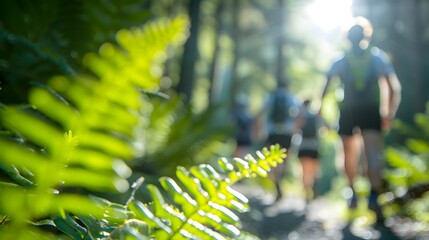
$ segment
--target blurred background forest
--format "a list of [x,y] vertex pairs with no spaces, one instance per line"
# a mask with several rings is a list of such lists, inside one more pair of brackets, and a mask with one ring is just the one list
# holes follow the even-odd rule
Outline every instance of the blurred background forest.
[[[423,55],[428,52],[429,36],[428,21],[429,1],[382,0],[374,2],[367,0],[322,1],[312,0],[239,0],[235,1],[215,0],[182,0],[136,1],[130,0],[118,2],[105,0],[87,2],[77,0],[62,2],[57,0],[37,1],[20,1],[2,1],[0,7],[0,80],[1,84],[0,99],[1,103],[21,103],[26,101],[26,91],[33,82],[42,82],[57,74],[71,74],[84,70],[81,60],[85,53],[96,50],[102,43],[115,40],[115,34],[119,29],[140,25],[153,18],[176,15],[182,13],[189,14],[191,20],[190,35],[182,50],[167,62],[160,91],[170,95],[180,93],[196,112],[221,104],[223,110],[218,117],[223,120],[231,108],[234,100],[241,96],[247,97],[252,114],[259,111],[264,95],[274,87],[277,79],[287,79],[293,92],[301,99],[314,98],[314,108],[318,107],[325,73],[336,52],[345,47],[342,29],[352,16],[363,15],[373,22],[375,31],[373,43],[390,54],[403,88],[403,100],[399,109],[398,118],[412,124],[414,114],[425,110],[425,104],[428,99],[428,59]],[[327,118],[335,122],[335,113],[328,113]]]
[[[375,2],[368,0],[252,0],[179,0],[139,1],[135,0],[117,1],[108,0],[90,1],[73,0],[65,2],[57,0],[36,1],[18,0],[5,0],[0,2],[0,102],[4,104],[26,104],[29,87],[44,83],[56,75],[69,75],[88,71],[82,61],[86,53],[95,52],[104,42],[116,42],[115,33],[121,29],[143,25],[150,20],[165,17],[169,18],[182,14],[189,15],[190,25],[187,41],[174,54],[167,52],[168,60],[163,68],[153,69],[163,77],[160,86],[153,95],[155,103],[152,128],[154,135],[146,140],[147,153],[135,165],[144,172],[166,174],[179,163],[190,164],[231,154],[233,147],[231,125],[227,124],[236,99],[244,98],[248,101],[250,112],[255,115],[260,109],[265,95],[274,88],[278,80],[286,79],[290,84],[290,90],[300,99],[313,98],[313,109],[318,110],[326,70],[338,52],[347,47],[344,38],[344,28],[353,16],[366,16],[373,24],[375,32],[372,43],[389,53],[403,88],[402,101],[397,116],[403,123],[415,125],[414,116],[425,111],[429,88],[429,61],[424,54],[429,52],[428,1],[416,0],[380,0]],[[163,137],[161,128],[167,126],[156,119],[176,108],[175,118],[167,137]],[[330,124],[335,128],[337,116],[334,92],[326,99],[332,104],[323,114]],[[388,144],[403,143],[407,137],[393,129],[388,136]],[[169,105],[162,105],[156,100],[171,98]],[[179,108],[189,109],[185,114]],[[169,146],[167,151],[160,145]],[[148,161],[152,164],[140,164]],[[171,161],[173,155],[176,161]]]
[[[86,54],[90,52],[102,52],[101,46],[107,42],[118,44],[117,32],[122,29],[131,29],[148,24],[151,20],[176,17],[182,14],[188,16],[190,23],[185,42],[176,49],[164,53],[167,60],[163,66],[150,69],[152,74],[160,77],[160,84],[149,91],[141,91],[148,103],[143,111],[145,125],[141,131],[139,151],[129,164],[133,171],[130,183],[142,175],[156,177],[173,174],[178,165],[191,166],[195,164],[215,160],[220,156],[231,156],[234,147],[232,126],[228,120],[236,100],[244,98],[248,102],[250,113],[255,114],[260,112],[265,95],[275,87],[277,81],[288,80],[291,91],[301,100],[313,98],[312,109],[318,109],[326,72],[336,54],[347,47],[343,30],[354,16],[364,16],[372,22],[374,29],[373,44],[389,54],[402,86],[402,100],[397,117],[404,124],[392,130],[387,137],[388,143],[395,146],[405,144],[410,137],[422,140],[410,148],[413,153],[399,154],[391,150],[390,157],[396,161],[393,165],[398,168],[408,169],[409,175],[391,175],[403,186],[413,186],[429,182],[427,157],[429,153],[429,130],[429,111],[427,107],[429,87],[429,60],[425,55],[429,50],[429,1],[423,0],[226,0],[101,0],[94,1],[74,0],[63,1],[59,0],[1,0],[0,5],[0,106],[11,105],[28,108],[28,91],[35,86],[45,86],[52,77],[59,75],[92,74]],[[335,106],[336,93],[332,92],[326,99],[330,105],[323,114],[333,128],[336,124],[337,114]],[[324,156],[330,160],[324,164],[332,164],[334,148],[331,153]],[[415,213],[429,209],[429,204],[416,208]],[[2,136],[9,137],[10,132],[1,131]],[[425,214],[423,221],[429,222],[429,214]],[[412,158],[411,165],[406,162]],[[409,178],[417,173],[416,178]]]

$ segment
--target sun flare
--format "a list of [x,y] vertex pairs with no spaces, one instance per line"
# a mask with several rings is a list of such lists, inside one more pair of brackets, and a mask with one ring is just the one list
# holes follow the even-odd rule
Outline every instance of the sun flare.
[[352,0],[313,0],[306,8],[306,12],[314,24],[324,31],[329,31],[337,27],[342,26],[347,23],[353,18],[352,11]]

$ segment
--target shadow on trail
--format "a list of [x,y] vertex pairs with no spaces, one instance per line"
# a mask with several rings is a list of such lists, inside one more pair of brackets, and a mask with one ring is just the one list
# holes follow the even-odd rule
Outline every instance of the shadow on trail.
[[377,224],[371,229],[365,230],[358,233],[359,236],[354,235],[357,233],[353,233],[353,227],[349,225],[348,225],[342,230],[344,240],[356,240],[369,239],[390,240],[401,240],[404,238],[401,238],[393,233],[389,228],[382,224]]
[[310,205],[306,206],[303,200],[299,197],[287,196],[283,199],[275,204],[271,204],[272,200],[266,192],[256,189],[251,189],[248,197],[251,210],[247,213],[241,215],[240,217],[243,224],[243,230],[252,234],[263,240],[360,240],[364,239],[397,240],[401,240],[405,239],[397,236],[387,227],[382,224],[378,224],[374,226],[363,226],[355,223],[350,224],[340,217],[342,211],[339,205],[323,199],[313,201]]
[[305,221],[305,215],[297,213],[291,211],[287,212],[282,212],[277,209],[272,209],[273,206],[264,204],[258,199],[249,199],[250,203],[251,212],[243,214],[244,215],[240,217],[243,223],[243,228],[244,230],[257,236],[261,239],[281,239],[277,237],[279,237],[289,233],[293,230],[298,228],[301,223]]

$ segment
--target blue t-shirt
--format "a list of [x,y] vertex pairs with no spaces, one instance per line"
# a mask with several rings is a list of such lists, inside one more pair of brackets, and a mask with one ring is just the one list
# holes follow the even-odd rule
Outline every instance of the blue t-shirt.
[[[289,135],[293,134],[295,126],[295,122],[300,110],[299,109],[300,105],[290,92],[285,90],[279,89],[268,95],[265,101],[264,107],[265,115],[265,122],[266,130],[268,134],[282,134]],[[281,123],[277,123],[270,118],[272,114],[273,108],[274,103],[276,94],[283,94],[288,104],[285,104],[286,110],[289,116]]]
[[335,76],[339,77],[343,86],[344,92],[344,98],[340,106],[348,105],[348,107],[359,106],[366,106],[370,105],[375,106],[379,106],[380,98],[378,81],[379,77],[388,75],[394,73],[394,70],[387,55],[378,48],[372,48],[371,50],[367,50],[360,56],[356,56],[349,52],[346,53],[334,62],[327,74],[327,78],[331,78]]
[[305,110],[304,117],[304,124],[301,129],[301,132],[302,140],[299,147],[300,150],[318,150],[318,149],[320,145],[320,129],[323,127],[324,123],[323,119],[317,114],[309,111],[310,110]]

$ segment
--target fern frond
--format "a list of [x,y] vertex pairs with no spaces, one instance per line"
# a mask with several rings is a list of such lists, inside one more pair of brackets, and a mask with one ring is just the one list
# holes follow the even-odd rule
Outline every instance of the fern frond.
[[[88,239],[106,237],[108,232],[110,237],[145,239],[225,239],[229,236],[236,237],[240,235],[239,219],[235,212],[246,212],[249,208],[246,197],[234,190],[231,185],[245,178],[264,176],[273,168],[283,161],[286,152],[277,145],[256,154],[230,160],[224,158],[220,159],[218,169],[206,164],[188,168],[178,167],[176,171],[176,179],[165,177],[159,179],[161,188],[150,184],[146,186],[153,202],[145,204],[134,197],[135,189],[126,205],[114,203],[99,197],[76,194],[71,190],[82,189],[123,192],[129,188],[126,179],[132,173],[126,162],[144,154],[145,148],[141,144],[143,136],[141,128],[147,123],[146,114],[152,105],[141,95],[142,91],[158,91],[162,71],[162,64],[168,56],[167,46],[183,43],[187,33],[187,18],[182,16],[171,21],[165,19],[146,24],[143,28],[118,31],[116,44],[107,43],[101,46],[99,52],[86,54],[83,61],[88,73],[65,77],[61,76],[50,79],[45,86],[40,86],[31,91],[29,99],[32,109],[23,109],[7,106],[0,109],[2,126],[22,139],[22,143],[0,138],[0,164],[19,184],[0,184],[0,212],[11,219],[7,229],[0,229],[0,237],[7,236],[13,231],[17,240],[29,238],[28,230],[39,238],[44,238],[33,226],[54,224],[57,229],[74,239]],[[197,138],[206,136],[202,129],[203,124],[199,124],[196,132],[182,142],[189,145]],[[211,117],[207,114],[198,116],[187,126],[189,130],[196,123],[202,123],[204,117]],[[33,175],[30,184],[20,177]],[[32,222],[37,219],[46,219],[52,221]]]
[[197,167],[192,167],[188,170],[182,167],[178,167],[176,173],[179,183],[168,177],[160,178],[160,183],[169,199],[165,199],[160,189],[153,185],[147,186],[153,201],[147,204],[135,200],[128,203],[128,208],[135,214],[136,218],[147,223],[151,230],[151,235],[157,239],[226,239],[225,236],[238,237],[240,233],[239,217],[233,211],[244,212],[249,209],[247,198],[232,188],[233,184],[243,179],[258,176],[266,176],[267,172],[282,162],[285,157],[285,150],[276,145],[268,149],[264,148],[262,152],[257,152],[257,159],[250,155],[243,159],[236,158],[231,161],[225,158],[219,160],[218,170],[207,164],[202,164]]
[[385,170],[385,177],[390,186],[391,191],[381,196],[380,198],[386,207],[396,214],[404,215],[418,221],[429,222],[428,218],[420,213],[428,211],[428,205],[424,203],[428,202],[428,193],[429,171],[428,173],[429,165],[428,159],[429,155],[429,146],[427,143],[429,139],[429,130],[428,126],[429,120],[429,103],[427,103],[427,108],[425,113],[416,114],[414,117],[415,126],[413,127],[399,121],[396,122],[396,126],[408,137],[405,143],[405,147],[387,148],[385,152],[387,160],[391,168]]
[[148,137],[143,140],[149,144],[145,144],[147,151],[133,163],[133,169],[145,173],[156,174],[158,179],[161,176],[174,176],[177,165],[183,166],[187,168],[203,162],[211,161],[215,161],[217,156],[223,156],[224,149],[220,149],[222,144],[225,140],[230,132],[232,126],[227,124],[223,121],[219,121],[219,115],[222,110],[220,106],[213,106],[199,113],[194,113],[190,106],[184,106],[181,98],[173,97],[167,101],[162,101],[158,99],[152,100],[154,108],[150,115],[150,125],[145,129]]
[[[121,224],[129,218],[126,209],[90,198],[64,191],[73,188],[82,188],[94,191],[109,191],[124,192],[129,188],[126,179],[132,172],[125,162],[137,157],[138,150],[135,143],[139,141],[137,128],[141,127],[143,120],[141,111],[147,104],[141,96],[141,89],[157,90],[160,76],[158,70],[166,57],[165,53],[168,46],[181,43],[184,39],[188,20],[184,16],[176,19],[150,23],[141,28],[119,31],[118,36],[119,46],[108,44],[101,46],[99,54],[88,54],[84,61],[92,75],[61,76],[53,78],[44,86],[33,89],[28,97],[32,110],[23,110],[16,107],[7,106],[0,109],[1,125],[21,138],[25,144],[20,144],[7,140],[0,139],[0,162],[5,170],[23,186],[30,185],[14,170],[27,169],[34,175],[34,183],[28,189],[15,185],[0,188],[0,212],[9,215],[13,221],[15,228],[19,228],[29,220],[60,214],[63,220],[67,221],[68,214],[79,215],[85,217],[91,216],[117,224]],[[80,235],[85,234],[77,229]]]

